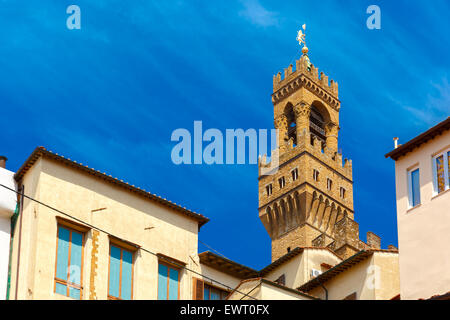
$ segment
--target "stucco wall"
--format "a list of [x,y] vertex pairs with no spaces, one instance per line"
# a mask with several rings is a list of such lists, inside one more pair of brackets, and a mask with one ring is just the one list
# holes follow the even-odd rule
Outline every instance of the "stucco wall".
[[311,300],[311,299],[299,294],[297,294],[293,292],[279,288],[270,284],[264,283],[262,283],[261,288],[260,299],[263,300]]
[[[16,205],[17,196],[15,192],[0,186],[0,300],[6,299],[7,282],[10,246],[10,227],[11,221],[10,219],[14,212]],[[13,177],[14,173],[4,168],[0,168],[0,184],[12,189],[16,190],[15,182]]]
[[10,245],[10,219],[6,218],[0,217],[0,300],[5,300],[6,298],[7,282]]
[[[237,289],[240,292],[234,291],[228,298],[228,300],[253,300],[252,298],[259,300],[312,300],[309,297],[292,291],[287,288],[282,288],[273,284],[265,282],[258,278],[256,279],[246,280],[241,283]],[[248,296],[244,295],[247,294]]]
[[[108,233],[100,231],[98,239],[97,270],[94,280],[90,282],[92,242],[92,230],[87,232],[84,250],[84,259],[82,275],[83,299],[88,299],[90,291],[94,289],[98,299],[106,299],[108,283],[109,243],[108,232],[118,238],[134,243],[155,253],[160,253],[187,263],[189,268],[201,270],[188,256],[197,254],[197,244],[198,222],[173,210],[94,177],[73,169],[54,161],[41,158],[24,177],[25,193],[102,230]],[[56,212],[50,209],[27,200],[24,204],[18,298],[23,299],[65,299],[54,293],[54,285],[57,233]],[[133,290],[133,299],[157,299],[157,277],[158,261],[156,256],[139,249],[135,256]],[[182,299],[190,299],[192,292],[192,274],[184,270],[181,276],[180,295]],[[13,278],[16,274],[18,241],[14,243]],[[15,295],[15,280],[11,291]],[[95,212],[91,210],[106,208]]]
[[[201,264],[201,274],[204,275],[203,279],[205,283],[210,284],[214,286],[231,292],[235,288],[239,285],[241,279],[237,278],[214,269],[205,265]],[[218,284],[217,282],[209,280],[209,278],[216,280],[220,282],[225,285]],[[194,277],[203,278],[202,277],[194,275]]]
[[[399,293],[398,268],[398,253],[376,252],[373,255],[353,266],[324,283],[328,291],[328,300],[342,300],[356,291],[356,300],[388,300]],[[323,288],[319,286],[308,292],[325,300],[325,292]]]
[[[435,196],[433,192],[433,180],[432,157],[450,146],[450,131],[446,132],[395,161],[396,179],[397,213],[400,263],[401,299],[410,299],[428,298],[436,294],[442,294],[450,291],[450,256],[448,248],[450,241],[450,190]],[[413,209],[408,209],[408,197],[407,170],[417,165],[420,169],[420,184],[421,204]]]
[[341,262],[342,260],[327,250],[323,249],[305,249],[302,253],[275,269],[265,276],[266,279],[273,281],[277,280],[281,275],[285,274],[286,286],[292,288],[297,288],[311,279],[311,270],[314,269],[322,271],[321,263],[325,263],[333,266]]
[[257,279],[251,279],[243,281],[236,289],[238,290],[231,293],[231,295],[226,299],[229,300],[255,300],[253,299],[261,300],[261,282],[259,278],[255,278]]
[[[0,187],[0,218],[9,218],[13,215],[16,205],[17,196],[15,192],[3,187]],[[0,184],[1,184],[11,189],[16,190],[15,182],[13,177],[15,173],[4,168],[0,168]]]

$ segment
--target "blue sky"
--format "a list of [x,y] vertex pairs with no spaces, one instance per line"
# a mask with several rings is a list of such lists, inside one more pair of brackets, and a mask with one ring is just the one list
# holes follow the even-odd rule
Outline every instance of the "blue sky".
[[[177,1],[121,0],[97,1],[3,0],[0,4],[0,103],[1,118],[0,153],[9,156],[9,169],[17,170],[36,146],[40,145],[188,207],[209,217],[211,221],[201,229],[200,239],[229,258],[258,269],[270,263],[270,240],[258,218],[257,165],[204,165],[176,166],[171,161],[171,132],[178,128],[192,129],[194,120],[202,120],[204,128],[267,128],[273,128],[273,109],[271,101],[272,76],[300,57],[296,33],[303,23],[307,24],[307,38],[311,61],[339,84],[341,103],[339,145],[345,157],[353,159],[355,216],[360,225],[361,239],[370,230],[382,236],[382,246],[397,242],[394,179],[394,164],[383,155],[392,149],[394,136],[405,142],[448,116],[450,112],[450,41],[448,36],[450,4],[447,0],[419,1],[265,1],[261,0],[223,1]],[[66,7],[75,3],[81,7],[81,30],[67,30],[66,25]],[[381,30],[368,30],[366,8],[372,4],[380,5],[382,17]]]

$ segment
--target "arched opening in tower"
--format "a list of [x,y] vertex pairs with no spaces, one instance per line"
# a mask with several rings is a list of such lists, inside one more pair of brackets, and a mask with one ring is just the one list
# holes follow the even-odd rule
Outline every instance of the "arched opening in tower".
[[285,110],[285,114],[287,119],[288,127],[287,132],[287,136],[288,140],[292,139],[294,148],[297,144],[297,136],[296,131],[297,133],[295,113],[294,114],[293,105],[289,103],[286,107]]
[[314,138],[314,137],[318,139],[321,143],[321,146],[322,150],[325,145],[326,140],[325,127],[325,122],[324,118],[316,106],[312,105],[310,115],[310,130],[311,144],[313,144]]

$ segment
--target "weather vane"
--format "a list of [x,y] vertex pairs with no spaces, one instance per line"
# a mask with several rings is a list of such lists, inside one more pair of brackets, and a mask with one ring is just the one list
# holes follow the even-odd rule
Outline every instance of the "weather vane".
[[[303,24],[301,29],[298,31],[297,38],[296,40],[298,41],[300,46],[303,44],[302,52],[306,55],[308,51],[308,49],[306,45],[306,39],[305,41],[306,33],[306,24]],[[302,30],[303,28],[303,32]]]

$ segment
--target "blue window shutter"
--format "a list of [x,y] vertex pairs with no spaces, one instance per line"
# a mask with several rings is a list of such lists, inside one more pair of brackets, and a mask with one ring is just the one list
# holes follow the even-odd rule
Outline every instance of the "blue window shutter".
[[210,300],[210,289],[209,285],[208,288],[205,284],[204,291],[204,300]]
[[211,300],[220,300],[220,293],[216,290],[213,289],[211,292]]
[[120,290],[120,271],[121,253],[121,249],[112,245],[111,244],[110,253],[110,266],[109,289],[109,295],[115,297],[119,297],[120,295],[119,288]]
[[169,300],[177,300],[178,298],[178,283],[179,271],[171,268],[169,268]]
[[70,260],[70,277],[69,281],[78,285],[80,285],[81,275],[81,271],[82,249],[82,242],[83,238],[82,234],[74,231],[72,231],[71,255]]
[[167,300],[167,289],[168,291],[167,285],[168,267],[162,264],[159,264],[158,273],[158,300]]
[[[64,227],[58,226],[58,239],[57,260],[56,277],[63,280],[67,280],[68,270],[69,249],[70,231]],[[63,293],[66,295],[68,293]]]
[[121,249],[123,250],[122,257],[122,277],[121,294],[121,298],[124,299],[129,300],[131,299],[132,281],[132,253],[128,251]]

